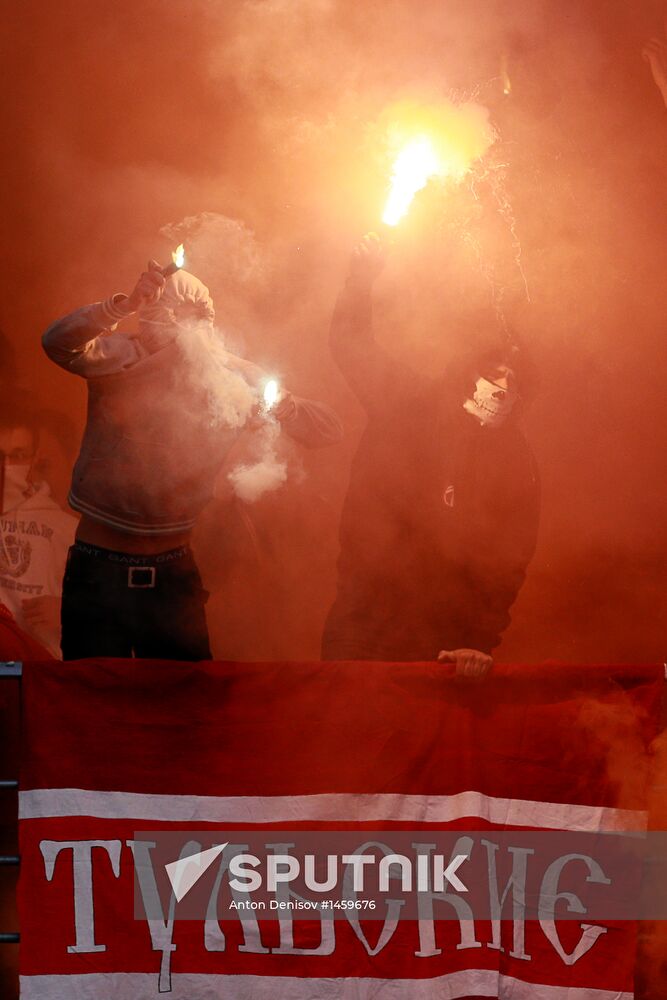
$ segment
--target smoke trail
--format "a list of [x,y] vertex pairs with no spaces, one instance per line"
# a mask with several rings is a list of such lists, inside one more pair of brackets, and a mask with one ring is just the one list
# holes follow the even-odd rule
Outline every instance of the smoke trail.
[[258,392],[248,381],[238,366],[243,366],[247,375],[259,373],[259,369],[230,355],[217,331],[205,325],[190,326],[178,339],[179,348],[187,362],[187,376],[194,391],[205,394],[211,427],[227,427],[239,430],[245,426],[257,402]]
[[200,324],[189,328],[178,338],[179,347],[187,362],[188,377],[194,393],[205,396],[207,413],[212,428],[239,430],[248,429],[252,435],[251,448],[256,461],[240,463],[227,476],[236,495],[245,503],[253,503],[265,493],[279,487],[287,479],[287,464],[278,458],[276,448],[280,432],[280,425],[275,419],[261,416],[261,386],[266,376],[259,367],[228,352],[219,333],[208,326]]
[[233,285],[263,287],[270,277],[272,269],[265,250],[260,247],[252,230],[243,222],[216,212],[205,211],[186,217],[179,222],[161,226],[160,233],[173,243],[183,242],[186,246],[188,269],[214,275]]
[[279,424],[274,420],[267,420],[258,434],[258,460],[253,464],[240,464],[228,474],[228,478],[237,496],[244,502],[253,503],[265,493],[274,490],[284,483],[287,477],[287,464],[278,459],[276,453],[276,445],[280,430]]

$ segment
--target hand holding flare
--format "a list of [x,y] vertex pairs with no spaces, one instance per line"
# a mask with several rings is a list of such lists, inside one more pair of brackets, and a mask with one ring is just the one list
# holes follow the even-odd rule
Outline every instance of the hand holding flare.
[[185,258],[184,245],[180,244],[172,254],[172,263],[162,270],[165,278],[171,276],[184,267],[185,263]]
[[152,259],[148,262],[147,270],[143,272],[132,292],[128,297],[126,304],[128,311],[135,312],[144,307],[153,305],[159,301],[165,286],[165,279],[176,273],[183,268],[185,262],[184,245],[180,244],[172,254],[172,263],[163,269],[156,260]]
[[160,300],[165,284],[164,272],[158,262],[152,259],[148,262],[147,270],[142,273],[133,290],[128,297],[125,303],[125,307],[128,312],[135,312],[143,307],[153,305]]
[[291,393],[283,389],[279,381],[274,378],[270,378],[265,382],[262,395],[262,404],[264,415],[274,418],[281,422],[288,420],[296,413],[296,405],[293,397]]

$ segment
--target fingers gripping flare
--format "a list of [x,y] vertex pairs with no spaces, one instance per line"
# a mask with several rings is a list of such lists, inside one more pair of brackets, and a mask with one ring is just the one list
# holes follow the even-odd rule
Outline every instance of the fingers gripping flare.
[[165,286],[165,278],[159,263],[151,259],[148,263],[147,270],[142,273],[127,301],[128,308],[134,311],[156,304],[161,297]]

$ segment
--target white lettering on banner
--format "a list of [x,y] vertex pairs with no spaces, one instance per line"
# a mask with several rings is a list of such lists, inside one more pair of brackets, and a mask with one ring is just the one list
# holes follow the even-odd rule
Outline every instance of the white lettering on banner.
[[[414,954],[418,957],[431,957],[442,953],[442,949],[436,946],[435,931],[434,902],[445,902],[453,907],[458,917],[460,929],[460,941],[457,945],[457,950],[482,947],[482,943],[476,940],[474,915],[470,905],[463,899],[449,891],[449,887],[443,891],[444,879],[439,887],[434,886],[432,891],[427,888],[418,895],[418,908],[419,950]],[[473,848],[473,839],[469,837],[460,837],[455,843],[452,854],[470,856]],[[428,857],[435,848],[435,844],[424,844],[414,843],[413,847],[418,854],[418,864],[422,857],[426,857],[428,864]]]
[[[171,954],[177,947],[173,942],[173,931],[176,901],[175,896],[171,893],[168,913],[166,921],[148,915],[161,912],[160,898],[150,852],[156,847],[155,842],[143,841],[127,841],[127,846],[131,849],[134,860],[135,870],[144,906],[153,950],[162,952],[162,957],[159,975],[159,992],[171,992]],[[201,845],[194,841],[190,841],[181,849],[180,858],[185,858],[201,850]]]
[[[204,942],[206,950],[212,952],[223,952],[226,948],[226,940],[217,918],[218,908],[218,898],[224,873],[230,871],[230,864],[228,852],[224,851],[209,899],[204,927]],[[231,878],[229,881],[232,898],[230,909],[238,910],[245,941],[237,948],[240,953],[269,954],[270,950],[262,944],[258,922],[247,905],[247,892],[234,889]],[[228,845],[229,854],[234,858],[239,856],[237,852],[247,850],[248,844]]]
[[72,866],[75,931],[76,936],[75,944],[67,947],[68,954],[106,952],[106,945],[95,943],[92,852],[94,848],[105,850],[111,862],[112,872],[117,879],[120,875],[120,858],[122,845],[120,841],[68,841],[60,842],[45,840],[40,843],[40,850],[44,860],[47,881],[53,880],[57,858],[63,850],[72,850]]
[[[376,944],[373,948],[367,939],[358,916],[355,910],[346,910],[345,914],[355,933],[367,952],[372,958],[386,947],[393,936],[398,925],[401,910],[404,905],[405,900],[386,899],[387,913],[379,936]],[[356,900],[356,894],[363,885],[363,868],[359,869],[356,865],[352,865],[346,872],[343,879],[342,898],[351,901]],[[374,842],[366,842],[360,846],[355,854],[343,857],[343,863],[351,862],[355,859],[374,860],[373,855],[361,853],[373,848],[379,849],[386,855],[391,854],[390,848],[383,844]],[[361,876],[360,883],[357,875]]]
[[[319,914],[321,933],[320,944],[313,948],[299,948],[294,946],[293,925],[293,920],[284,918],[284,913],[289,911],[291,902],[297,904],[306,902],[303,898],[293,891],[288,884],[288,875],[286,871],[283,878],[275,884],[276,900],[271,902],[276,902],[281,912],[281,919],[279,923],[280,943],[278,948],[271,949],[274,954],[289,955],[313,956],[330,955],[335,952],[335,929],[332,915],[324,912]],[[289,857],[288,850],[294,847],[294,843],[266,844],[274,852],[273,856],[269,855],[267,859],[267,867],[271,872],[271,862],[275,862],[280,854],[282,864]],[[288,859],[296,863],[295,857]]]
[[[248,906],[248,886],[238,877],[261,885],[261,875],[254,870],[259,859],[252,855],[235,853],[230,857],[225,844],[219,854],[217,871],[204,922],[204,946],[207,952],[225,952],[226,940],[217,918],[217,902],[224,872],[228,872],[230,888],[244,936],[239,953],[326,956],[334,954],[336,946],[335,924],[332,911],[312,909],[321,926],[321,943],[309,949],[294,946],[292,910],[314,908],[289,886],[299,859],[288,854],[294,843],[266,844],[274,853],[267,856],[268,888],[276,894],[274,909],[281,911],[279,946],[265,948],[257,919]],[[418,896],[418,946],[413,955],[421,959],[443,953],[436,943],[436,901],[455,907],[461,937],[456,950],[484,947],[504,952],[501,942],[501,914],[508,895],[512,897],[513,958],[532,961],[525,949],[525,902],[528,857],[534,853],[531,849],[508,847],[512,860],[512,873],[502,891],[497,881],[497,844],[481,838],[486,851],[492,940],[483,944],[478,941],[472,909],[461,897],[447,891],[424,890]],[[66,949],[69,954],[104,952],[108,946],[95,941],[94,880],[93,852],[96,847],[107,853],[114,876],[120,878],[122,844],[120,840],[44,841],[40,842],[47,882],[53,881],[58,855],[67,850],[72,852],[73,903],[76,941]],[[572,966],[596,944],[606,928],[582,923],[581,939],[570,954],[563,949],[554,917],[557,901],[566,900],[570,912],[585,914],[586,910],[578,896],[558,889],[562,872],[571,861],[584,862],[588,868],[587,882],[611,885],[598,863],[588,856],[571,854],[552,862],[540,885],[540,913],[547,909],[548,917],[539,919],[539,926],[564,965]],[[162,911],[152,855],[156,842],[128,840],[153,950],[162,953],[158,978],[158,993],[171,993],[171,957],[177,946],[173,941],[176,899],[172,891],[166,920],[161,917]],[[352,854],[343,856],[344,869],[341,898],[353,904],[363,883],[364,865],[375,860],[372,850],[381,851],[380,869],[383,893],[390,891],[390,881],[401,882],[402,891],[408,888],[411,875],[403,864],[404,856],[393,854],[386,844],[366,841]],[[398,925],[405,899],[387,898],[385,917],[374,947],[370,945],[355,907],[344,908],[345,916],[368,956],[376,956],[390,944]],[[436,845],[416,843],[417,872],[428,873],[430,859],[443,874],[444,856],[433,854]],[[458,837],[447,870],[452,870],[470,856],[474,845],[471,837]],[[179,858],[186,859],[201,851],[201,844],[191,840],[182,847]],[[247,845],[233,845],[233,851],[247,849]]]
[[491,906],[492,928],[493,941],[487,946],[504,952],[501,942],[501,917],[502,909],[510,889],[512,896],[514,939],[510,956],[517,959],[530,960],[524,949],[525,937],[525,903],[527,879],[527,857],[534,854],[533,849],[509,847],[513,860],[512,873],[500,897],[496,865],[496,854],[499,846],[482,838],[481,842],[487,849],[489,885],[489,895]]
[[561,944],[554,917],[557,902],[561,899],[566,900],[569,911],[584,914],[586,910],[581,901],[575,894],[559,890],[559,880],[565,866],[573,861],[583,861],[588,867],[589,875],[586,880],[593,883],[611,885],[611,880],[607,878],[599,864],[589,856],[578,854],[571,854],[557,859],[548,866],[541,884],[540,900],[546,900],[550,914],[549,919],[541,918],[540,924],[547,938],[565,965],[573,965],[587,952],[592,948],[598,938],[606,933],[606,928],[581,923],[582,935],[575,949],[570,953],[566,953]]

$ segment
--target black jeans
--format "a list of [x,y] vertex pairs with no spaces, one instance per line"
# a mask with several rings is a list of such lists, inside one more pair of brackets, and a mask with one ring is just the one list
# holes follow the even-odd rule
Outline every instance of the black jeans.
[[208,594],[202,587],[201,579],[190,548],[185,547],[147,556],[140,556],[108,550],[77,541],[70,549],[63,583],[61,646],[64,660],[100,657],[131,657],[184,660],[200,660],[211,659],[205,609]]

